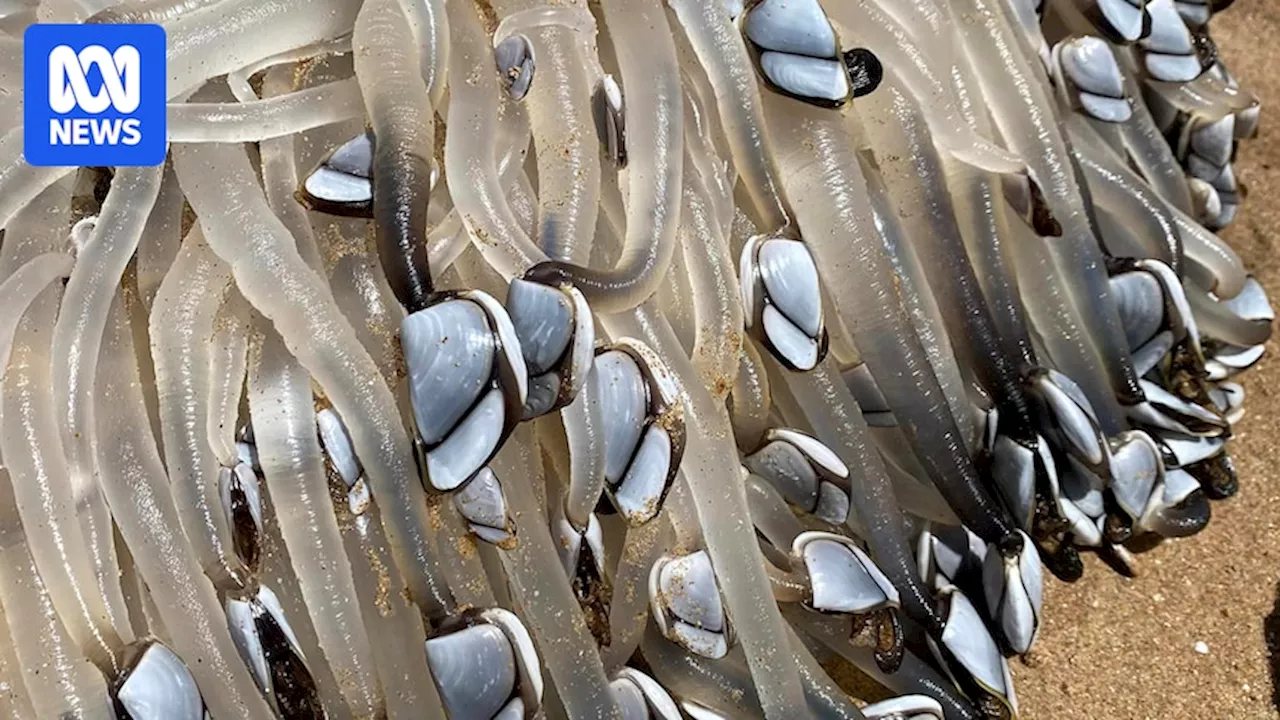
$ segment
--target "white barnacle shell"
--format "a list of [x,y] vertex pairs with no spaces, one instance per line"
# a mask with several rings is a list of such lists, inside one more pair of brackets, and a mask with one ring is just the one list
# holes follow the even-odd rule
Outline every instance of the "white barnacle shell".
[[528,419],[542,415],[569,404],[585,384],[592,368],[595,340],[594,322],[587,301],[580,291],[570,285],[555,287],[516,278],[510,283],[507,300],[507,307],[529,374],[530,390],[524,407],[524,418]]
[[1275,319],[1275,314],[1264,289],[1255,277],[1250,276],[1246,280],[1242,289],[1236,296],[1222,302],[1236,315],[1247,320],[1269,323]]
[[981,539],[966,527],[928,523],[923,527],[918,540],[917,562],[920,575],[934,587],[940,588],[960,582],[970,582],[977,577],[986,558],[987,548]]
[[692,720],[728,720],[727,716],[716,710],[704,705],[696,700],[682,700],[680,707]]
[[737,17],[742,33],[754,55],[760,71],[770,87],[788,96],[823,107],[838,107],[848,102],[855,93],[850,77],[850,71],[841,56],[839,39],[818,0],[762,0],[753,4]]
[[201,720],[205,711],[202,697],[194,679],[189,670],[179,657],[165,645],[157,641],[146,641],[133,663],[121,675],[115,695],[128,720]]
[[1183,19],[1189,26],[1197,28],[1204,26],[1208,21],[1212,13],[1212,4],[1207,0],[1175,0],[1175,7]]
[[304,179],[298,195],[300,200],[313,209],[333,215],[357,217],[370,217],[372,210],[372,166],[374,137],[371,131],[360,133],[338,147],[327,157]]
[[1035,489],[1037,471],[1045,471],[1036,463],[1048,454],[1044,439],[1037,435],[1030,446],[1003,434],[997,434],[987,450],[991,458],[991,477],[1019,527],[1029,528],[1035,511],[1036,494]]
[[1261,344],[1245,347],[1224,344],[1209,354],[1206,364],[1206,370],[1209,375],[1208,380],[1219,381],[1233,376],[1257,363],[1265,353],[1265,345]]
[[1127,44],[1137,42],[1149,32],[1151,20],[1145,8],[1146,0],[1094,0],[1086,12],[1097,29],[1110,40],[1118,44]]
[[649,591],[651,610],[659,629],[665,637],[695,654],[714,659],[724,658],[734,641],[728,618],[724,610],[719,589],[708,554],[704,550],[680,557],[664,556],[654,564],[649,577]]
[[1174,347],[1181,345],[1195,358],[1203,358],[1203,353],[1198,326],[1181,281],[1175,272],[1166,264],[1156,260],[1144,259],[1133,262],[1131,268],[1112,275],[1110,279],[1110,292],[1115,302],[1133,354],[1136,374],[1141,377],[1157,366]]
[[593,117],[603,150],[617,168],[624,168],[628,161],[624,98],[621,89],[611,74],[606,73],[601,76],[592,97],[592,105]]
[[1215,406],[1222,415],[1231,425],[1235,425],[1244,417],[1245,409],[1243,404],[1245,397],[1245,390],[1240,384],[1233,382],[1221,382],[1209,388],[1209,395]]
[[362,476],[362,469],[345,425],[336,411],[331,408],[324,408],[316,413],[317,425],[320,439],[329,461],[347,486],[351,487]]
[[1209,221],[1220,216],[1223,210],[1223,200],[1217,189],[1210,182],[1188,175],[1187,182],[1191,195],[1194,211],[1193,216],[1208,226]]
[[577,528],[567,519],[562,503],[553,512],[552,525],[556,547],[564,570],[571,578],[579,573],[581,563],[589,562],[593,571],[603,578],[605,571],[605,562],[603,532],[596,514],[591,512],[586,528]]
[[508,718],[532,715],[540,705],[543,688],[540,662],[528,632],[515,614],[499,608],[491,608],[463,615],[454,627],[446,628],[425,642],[428,664],[449,717]]
[[222,505],[231,532],[233,544],[240,559],[250,568],[256,567],[262,545],[263,519],[260,481],[257,473],[252,466],[244,462],[238,462],[234,468],[221,467],[219,473],[219,488]]
[[536,63],[533,47],[528,38],[521,34],[515,34],[506,38],[495,47],[494,52],[495,63],[508,93],[513,100],[522,100],[527,94],[534,78]]
[[804,606],[816,612],[848,616],[853,619],[850,641],[856,645],[871,646],[876,664],[886,673],[896,672],[904,656],[904,638],[898,613],[899,597],[896,589],[861,548],[845,536],[819,531],[806,531],[794,538],[791,551],[792,564],[804,567],[810,589]]
[[867,720],[943,720],[944,712],[940,702],[926,695],[902,695],[862,707],[862,712]]
[[367,483],[363,476],[363,470],[356,455],[346,427],[341,418],[333,408],[325,407],[316,412],[317,425],[322,447],[331,466],[348,488],[347,495],[348,508],[352,514],[358,516],[365,512],[372,501],[372,496]]
[[1049,370],[1034,377],[1031,386],[1031,395],[1039,400],[1050,425],[1053,440],[1087,466],[1099,467],[1105,459],[1103,439],[1093,415],[1092,408],[1077,385],[1066,376],[1054,370]]
[[1196,78],[1202,73],[1203,69],[1190,31],[1171,0],[1152,0],[1145,6],[1151,22],[1150,33],[1138,43],[1143,52],[1142,57],[1143,66],[1154,79],[1169,82],[1187,82]]
[[1022,540],[1020,552],[1008,557],[992,549],[987,552],[983,564],[983,586],[989,612],[997,623],[1010,648],[1016,653],[1023,654],[1029,651],[1037,636],[1040,625],[1043,596],[1042,588],[1043,580],[1039,555],[1030,538],[1024,533],[1017,531]]
[[674,480],[683,456],[685,440],[684,410],[676,383],[657,354],[640,341],[624,337],[616,343],[600,349],[595,361],[594,380],[604,423],[606,493],[631,526],[642,525],[656,516]]
[[513,649],[500,628],[486,624],[478,624],[456,632],[426,640],[426,651],[432,674],[449,715],[485,718],[493,718],[510,703],[521,701],[516,692],[517,672]]
[[502,306],[485,292],[472,290],[448,297],[406,317],[401,323],[401,339],[409,376],[410,396],[416,428],[420,442],[427,489],[442,492],[455,490],[471,479],[494,455],[515,424],[522,418],[529,388],[526,366],[514,327]]
[[743,459],[746,467],[772,484],[789,503],[831,524],[844,524],[849,512],[848,487],[848,469],[837,455],[815,438],[793,429],[775,428],[766,432],[760,449]]
[[740,262],[740,273],[742,300],[748,314],[747,329],[755,329],[770,351],[788,368],[801,371],[812,370],[825,356],[828,340],[823,317],[821,288],[817,267],[812,255],[802,241],[762,235],[751,238],[744,247]]
[[1011,676],[1007,662],[991,635],[982,617],[962,592],[948,585],[939,592],[939,598],[946,601],[945,625],[939,643],[932,636],[926,639],[944,667],[955,677],[962,688],[968,686],[987,694],[1016,713],[1017,703]]
[[1225,449],[1225,437],[1201,437],[1172,433],[1165,433],[1154,436],[1161,449],[1161,454],[1166,469],[1187,467],[1215,457]]
[[[264,585],[260,585],[256,594],[247,598],[228,597],[225,601],[225,610],[232,639],[259,685],[272,702],[290,707],[315,708],[318,712],[320,705],[317,688],[308,668],[299,643],[274,592]],[[280,693],[288,693],[288,697],[281,699]]]
[[1144,378],[1138,381],[1146,401],[1126,408],[1127,414],[1135,424],[1158,431],[1167,431],[1187,435],[1210,437],[1223,434],[1229,426],[1227,419],[1210,403],[1208,407],[1184,399],[1166,390],[1158,384]]
[[1184,469],[1176,468],[1165,471],[1162,485],[1153,492],[1148,505],[1136,525],[1140,529],[1167,537],[1177,537],[1186,534],[1185,523],[1169,523],[1169,517],[1179,514],[1178,508],[1191,501],[1196,494],[1202,492],[1201,482]]
[[1130,348],[1138,348],[1153,338],[1165,326],[1165,302],[1161,286],[1157,278],[1150,273],[1139,270],[1132,270],[1112,275],[1109,281],[1110,294],[1117,308]]
[[743,32],[752,42],[771,50],[815,57],[835,57],[839,50],[835,32],[817,0],[763,0],[751,8],[743,23]]
[[1062,43],[1054,50],[1063,74],[1076,91],[1073,99],[1084,112],[1096,119],[1106,122],[1123,123],[1132,116],[1132,108],[1125,89],[1123,74],[1109,45],[1098,37],[1086,36]]
[[897,607],[899,603],[898,592],[865,552],[848,537],[820,531],[807,531],[797,536],[793,542],[792,554],[807,570],[811,587],[810,607],[820,612],[846,614],[864,614],[889,607]]
[[470,529],[481,539],[492,544],[507,544],[515,535],[515,525],[509,514],[505,496],[499,480],[490,468],[485,467],[478,472],[473,480],[461,489],[454,497],[454,502],[462,516],[468,521]]
[[605,563],[605,552],[603,530],[596,514],[590,513],[585,527],[577,527],[568,519],[563,502],[554,504],[552,509],[551,528],[556,549],[564,571],[569,578],[576,597],[588,620],[588,628],[601,646],[607,646],[611,641],[611,632],[609,622],[612,587],[608,569]]
[[679,708],[669,693],[653,678],[631,667],[622,667],[614,676],[610,683],[610,690],[625,720],[680,720],[682,716]]
[[[1216,169],[1225,168],[1231,161],[1236,137],[1236,114],[1229,113],[1218,119],[1194,119],[1187,124],[1187,140],[1185,149],[1194,156],[1195,160],[1187,158],[1188,163],[1201,161]],[[1210,170],[1207,174],[1211,174],[1209,180],[1218,174]]]

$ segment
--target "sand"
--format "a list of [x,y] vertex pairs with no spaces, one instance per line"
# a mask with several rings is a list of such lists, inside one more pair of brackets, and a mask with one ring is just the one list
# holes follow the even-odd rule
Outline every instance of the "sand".
[[[1241,490],[1235,498],[1214,504],[1212,524],[1196,537],[1166,543],[1138,557],[1140,576],[1130,580],[1113,573],[1095,557],[1086,557],[1086,577],[1073,585],[1047,579],[1045,622],[1040,639],[1028,660],[1013,662],[1023,720],[1188,718],[1225,719],[1280,718],[1277,674],[1280,670],[1280,530],[1280,363],[1276,339],[1271,341],[1267,358],[1240,379],[1247,391],[1247,412],[1229,447],[1240,474]],[[1280,260],[1273,251],[1272,238],[1280,228],[1280,115],[1280,49],[1280,0],[1241,0],[1213,21],[1213,34],[1229,66],[1245,86],[1260,96],[1265,110],[1260,138],[1242,145],[1236,167],[1250,194],[1238,221],[1223,233],[1274,299],[1280,298]]]

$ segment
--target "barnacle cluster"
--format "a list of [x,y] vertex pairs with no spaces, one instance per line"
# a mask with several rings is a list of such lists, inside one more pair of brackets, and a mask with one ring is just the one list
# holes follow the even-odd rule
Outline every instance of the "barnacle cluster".
[[[1029,651],[1041,625],[1043,570],[1078,579],[1083,548],[1130,569],[1130,539],[1194,535],[1238,482],[1226,448],[1244,396],[1232,376],[1259,360],[1274,315],[1260,286],[1214,232],[1231,222],[1245,193],[1231,166],[1238,142],[1256,134],[1260,105],[1224,68],[1206,29],[1220,0],[18,0],[0,4],[6,131],[0,143],[0,708],[6,717],[184,720],[239,718],[1012,718],[1019,712],[1006,658]],[[157,167],[32,167],[22,157],[21,31],[34,22],[161,23],[168,34],[168,161]],[[889,700],[863,706],[827,674],[833,662],[851,663],[888,689]]]

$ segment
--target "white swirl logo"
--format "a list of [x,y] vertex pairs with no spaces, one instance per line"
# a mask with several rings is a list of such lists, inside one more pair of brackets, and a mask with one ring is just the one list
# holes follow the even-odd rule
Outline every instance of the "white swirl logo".
[[[48,53],[49,106],[52,111],[59,114],[66,114],[78,109],[85,113],[98,114],[112,108],[121,113],[133,113],[141,103],[140,57],[138,50],[133,45],[122,45],[112,53],[100,45],[90,45],[77,52],[67,45],[59,45]],[[97,92],[91,92],[87,78],[89,71],[96,65],[103,81]]]

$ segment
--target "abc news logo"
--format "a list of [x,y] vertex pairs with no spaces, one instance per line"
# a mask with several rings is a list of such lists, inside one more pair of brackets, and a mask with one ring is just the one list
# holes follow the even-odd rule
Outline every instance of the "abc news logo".
[[[85,113],[100,114],[111,108],[122,115],[136,112],[141,100],[139,51],[132,45],[121,45],[113,54],[100,45],[90,45],[77,52],[66,45],[58,45],[48,55],[49,71],[48,103],[53,112],[64,115],[74,112],[77,108]],[[138,118],[80,118],[54,118],[50,120],[49,141],[52,145],[114,145],[121,143],[134,147],[142,140]],[[101,85],[97,93],[91,92],[86,72],[96,68],[101,75]]]
[[166,87],[164,30],[158,25],[69,25],[39,24],[30,26],[24,36],[24,149],[27,161],[33,165],[86,165],[121,166],[154,165],[163,162],[167,150],[165,119]]

